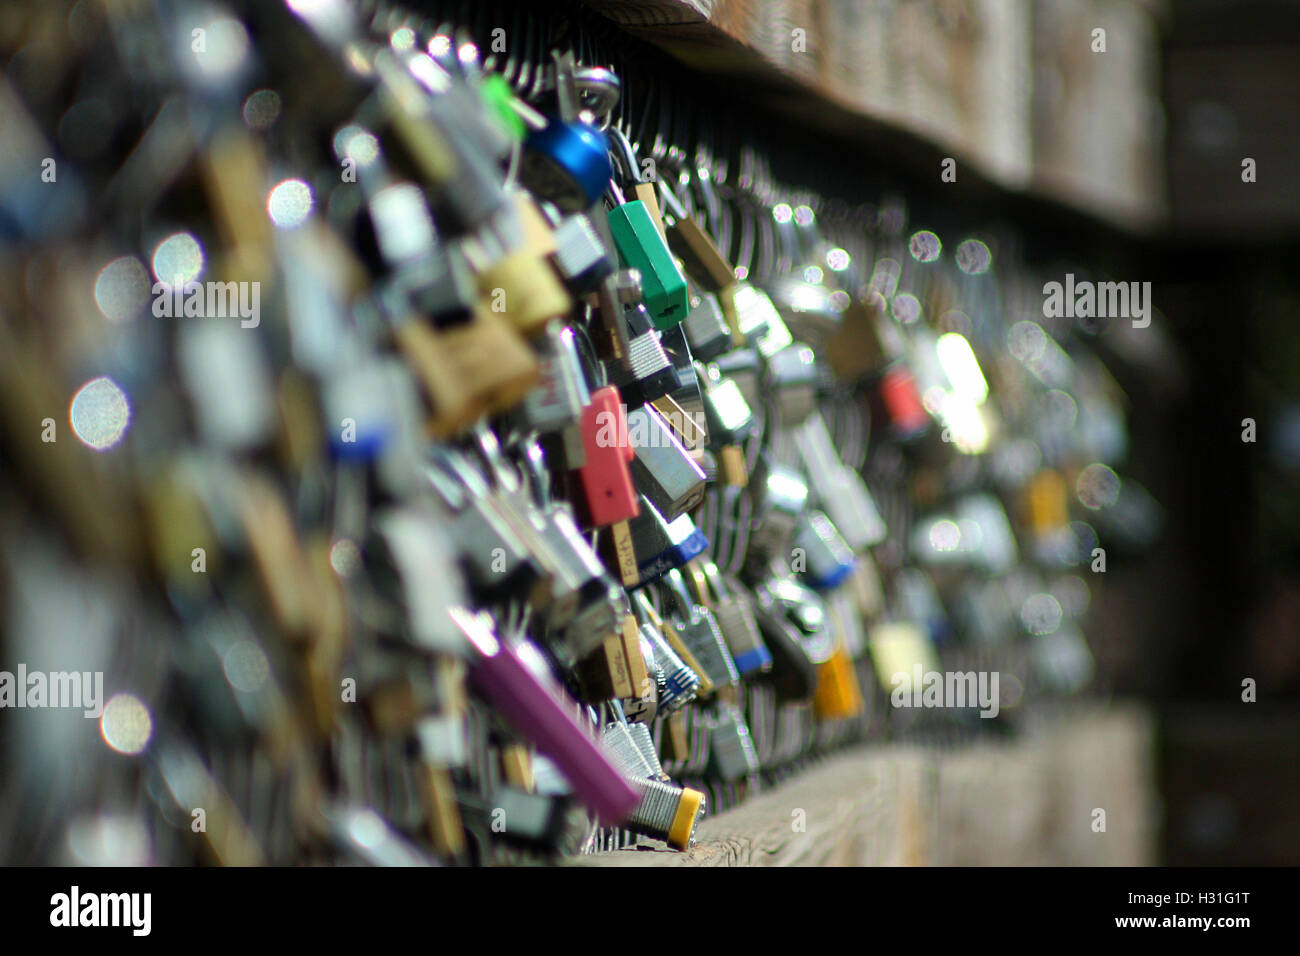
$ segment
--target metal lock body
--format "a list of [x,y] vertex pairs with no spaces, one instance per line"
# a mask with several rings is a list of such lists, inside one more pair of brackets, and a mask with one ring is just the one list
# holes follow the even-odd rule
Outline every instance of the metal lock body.
[[666,714],[679,710],[696,697],[700,684],[700,676],[681,660],[655,625],[649,622],[642,622],[639,627],[642,640],[651,647],[657,674],[662,675],[662,681],[658,683],[658,708]]
[[430,426],[436,437],[450,437],[472,424],[485,411],[499,414],[517,405],[536,381],[539,373],[536,356],[523,340],[494,314],[479,310],[469,321],[441,329],[415,319],[400,322],[394,330],[394,337],[417,372],[434,411]]
[[819,379],[817,361],[812,349],[797,342],[777,352],[769,358],[767,372],[767,384],[776,399],[776,405],[781,425],[789,428],[802,424],[815,409]]
[[532,192],[553,203],[565,213],[575,213],[588,209],[601,198],[613,172],[609,156],[609,140],[605,133],[587,123],[579,121],[566,122],[552,117],[543,129],[530,132],[525,142],[525,151],[520,170],[520,179]]
[[802,557],[802,567],[795,567],[812,588],[821,591],[835,590],[853,571],[857,562],[852,549],[829,518],[822,511],[812,510],[794,535],[793,544],[797,559]]
[[747,593],[743,588],[727,586],[716,565],[710,560],[703,563],[703,572],[713,592],[712,610],[739,674],[743,677],[769,670],[772,665],[772,656],[764,642]]
[[695,507],[703,499],[707,476],[678,439],[674,431],[655,407],[646,405],[628,412],[627,422],[629,440],[635,451],[630,467],[638,488],[651,502],[666,520],[671,521]]
[[552,628],[563,628],[571,622],[579,608],[604,598],[612,581],[609,577],[602,562],[575,524],[570,507],[565,502],[553,502],[550,508],[539,516],[541,520],[540,532],[549,547],[552,562],[552,599],[547,610],[547,621]]
[[698,282],[711,293],[716,293],[736,282],[734,268],[719,250],[710,235],[690,217],[679,216],[667,231],[670,248],[685,262],[687,269]]
[[681,566],[706,550],[708,546],[707,538],[696,526],[689,515],[683,514],[669,523],[645,496],[641,496],[640,513],[628,523],[641,584],[657,579],[670,570]]
[[704,793],[658,780],[640,779],[630,782],[641,798],[625,823],[630,830],[667,842],[671,848],[685,851],[693,844],[696,825],[704,815],[706,803]]
[[723,781],[733,781],[758,773],[760,766],[754,742],[744,716],[736,705],[728,703],[720,703],[708,719],[710,724],[711,764]]
[[702,397],[710,447],[715,449],[743,443],[750,435],[753,423],[753,416],[751,408],[734,380],[723,375],[714,368],[710,368],[703,381]]
[[731,330],[717,296],[711,292],[703,292],[692,300],[693,304],[681,326],[689,344],[692,355],[700,361],[711,361],[734,347]]
[[560,636],[552,635],[551,646],[556,649],[561,660],[566,666],[572,666],[596,650],[610,635],[620,628],[622,619],[631,611],[626,592],[607,574],[603,574],[604,593],[580,607]]
[[763,462],[756,481],[751,481],[749,491],[754,500],[754,516],[752,520],[750,542],[751,563],[760,563],[764,560],[778,555],[785,556],[792,536],[807,506],[809,493],[801,472],[774,463],[769,460]]
[[595,291],[607,277],[614,273],[616,264],[612,255],[586,215],[574,214],[564,219],[556,228],[554,234],[556,249],[554,256],[555,267],[572,293],[579,295]]
[[550,320],[567,315],[573,306],[573,301],[546,261],[532,249],[508,253],[483,268],[477,275],[478,290],[492,312],[503,314],[513,327],[525,335],[532,336],[540,334]]
[[545,337],[539,341],[539,382],[525,395],[519,411],[520,416],[530,429],[543,435],[579,425],[584,408],[590,403],[591,397],[581,366],[572,328],[553,323],[546,328]]
[[655,400],[681,387],[681,377],[665,350],[659,333],[651,325],[646,307],[638,302],[623,310],[623,323],[627,336],[627,352],[620,362],[606,365],[609,377],[631,405],[638,405]]
[[706,675],[716,688],[734,686],[739,680],[739,675],[713,613],[708,608],[694,607],[688,612],[682,612],[673,623],[674,630],[704,669]]
[[704,670],[704,674],[716,688],[734,686],[739,680],[737,669],[711,610],[692,601],[679,570],[668,571],[664,578],[673,595],[677,611],[672,626],[677,635]]
[[641,747],[633,737],[628,724],[621,721],[607,723],[602,731],[602,744],[621,773],[627,778],[642,779],[657,778],[660,772],[647,759]]
[[741,347],[723,354],[711,364],[711,368],[716,370],[718,374],[735,383],[748,407],[752,409],[762,407],[764,396],[762,389],[762,366],[760,358],[754,349],[747,347]]
[[727,287],[719,293],[719,299],[734,335],[754,344],[762,356],[767,359],[793,343],[793,337],[784,321],[766,293],[747,283],[741,282]]
[[844,465],[835,449],[824,420],[820,414],[813,414],[794,432],[795,442],[806,471],[816,487],[818,501],[854,552],[882,543],[887,533],[885,523],[862,477],[855,471]]
[[485,823],[492,834],[504,840],[551,852],[556,851],[564,841],[569,825],[569,798],[562,796],[533,793],[512,786],[498,786],[487,800],[484,809],[490,812]]
[[778,599],[771,589],[783,583],[779,580],[760,585],[755,590],[756,599],[755,614],[767,647],[773,658],[773,669],[763,677],[774,689],[778,701],[809,701],[815,693],[817,685],[817,664],[829,657],[833,647],[829,632],[821,642],[809,642],[806,625],[816,631],[815,614],[804,614],[805,620],[802,625],[791,618],[787,602]]

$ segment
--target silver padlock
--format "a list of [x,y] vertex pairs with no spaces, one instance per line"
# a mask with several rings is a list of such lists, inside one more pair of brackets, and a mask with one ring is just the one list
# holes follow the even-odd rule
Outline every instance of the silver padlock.
[[570,290],[576,294],[584,294],[599,288],[602,282],[615,271],[616,262],[586,215],[576,214],[563,219],[554,231],[556,249],[554,260],[558,271]]
[[[530,429],[541,434],[547,434],[576,426],[579,422],[583,408],[591,402],[589,389],[581,368],[573,330],[556,320],[547,325],[541,344],[539,359],[540,380],[524,397],[519,412],[522,419]],[[569,467],[580,467],[574,464],[569,461]]]
[[853,551],[832,521],[822,511],[812,510],[794,536],[792,565],[796,571],[802,573],[805,581],[813,588],[820,591],[830,591],[839,586],[854,570],[856,563]]
[[887,532],[884,521],[864,481],[858,473],[844,465],[835,449],[824,420],[820,413],[813,413],[794,433],[795,442],[807,473],[814,484],[818,501],[855,552],[882,542]]
[[693,300],[692,308],[681,324],[692,354],[699,361],[709,362],[733,347],[732,334],[716,295],[710,292],[700,292]]
[[640,513],[629,521],[628,525],[641,584],[657,579],[671,569],[680,567],[707,549],[708,541],[689,515],[683,514],[670,522],[663,517],[645,495],[640,495]]
[[674,620],[674,629],[684,644],[700,665],[715,687],[729,687],[740,681],[737,669],[711,610],[692,601],[679,571],[675,569],[668,572],[664,579],[673,593],[678,613]]
[[772,665],[772,656],[765,643],[750,605],[750,599],[744,589],[739,587],[732,588],[726,584],[714,562],[707,561],[702,564],[705,576],[713,592],[712,610],[739,674],[743,678],[769,670]]
[[818,379],[818,369],[815,355],[809,346],[797,343],[786,347],[770,357],[767,372],[767,383],[775,397],[781,426],[789,428],[802,424],[816,407]]
[[635,599],[637,606],[641,638],[652,647],[655,666],[663,676],[663,682],[659,687],[658,705],[663,712],[668,713],[679,710],[696,697],[701,679],[689,666],[684,663],[650,619],[647,610],[649,603],[644,594],[638,593]]
[[669,424],[654,406],[646,405],[627,412],[628,439],[635,449],[631,469],[638,489],[648,497],[666,520],[671,521],[695,507],[703,498],[706,486],[706,475],[686,450]]
[[757,751],[744,716],[734,704],[720,703],[710,718],[711,730],[711,752],[713,764],[721,778],[726,781],[734,781],[757,773],[760,768]]
[[732,378],[724,376],[714,368],[710,368],[707,376],[702,379],[702,397],[710,447],[715,448],[739,444],[747,438],[752,428],[753,416],[751,407]]
[[755,507],[749,546],[755,564],[778,555],[785,556],[792,536],[808,503],[809,491],[801,472],[764,460],[757,483],[751,482]]

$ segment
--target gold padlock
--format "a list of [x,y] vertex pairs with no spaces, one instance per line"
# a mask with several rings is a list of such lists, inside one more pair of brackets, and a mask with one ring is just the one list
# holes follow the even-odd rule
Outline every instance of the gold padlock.
[[478,288],[485,300],[488,311],[505,317],[516,330],[527,336],[540,335],[550,320],[567,315],[573,306],[572,299],[557,277],[552,266],[531,248],[510,253],[486,266],[477,275]]

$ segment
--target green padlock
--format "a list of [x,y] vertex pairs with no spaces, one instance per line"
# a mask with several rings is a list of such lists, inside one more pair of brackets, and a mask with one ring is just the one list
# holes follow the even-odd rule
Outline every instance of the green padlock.
[[656,328],[662,331],[677,325],[685,318],[689,310],[689,299],[685,277],[674,260],[661,233],[655,224],[652,214],[644,202],[637,200],[618,205],[608,212],[608,222],[623,267],[639,270],[641,277],[644,302]]

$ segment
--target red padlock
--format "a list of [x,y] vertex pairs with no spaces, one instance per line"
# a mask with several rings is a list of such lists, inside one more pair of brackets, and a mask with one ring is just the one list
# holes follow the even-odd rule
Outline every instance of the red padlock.
[[593,391],[590,403],[582,411],[581,426],[585,463],[579,470],[584,488],[591,520],[594,526],[605,526],[628,520],[639,513],[639,500],[629,467],[635,452],[628,438],[626,412],[617,387],[607,386]]

